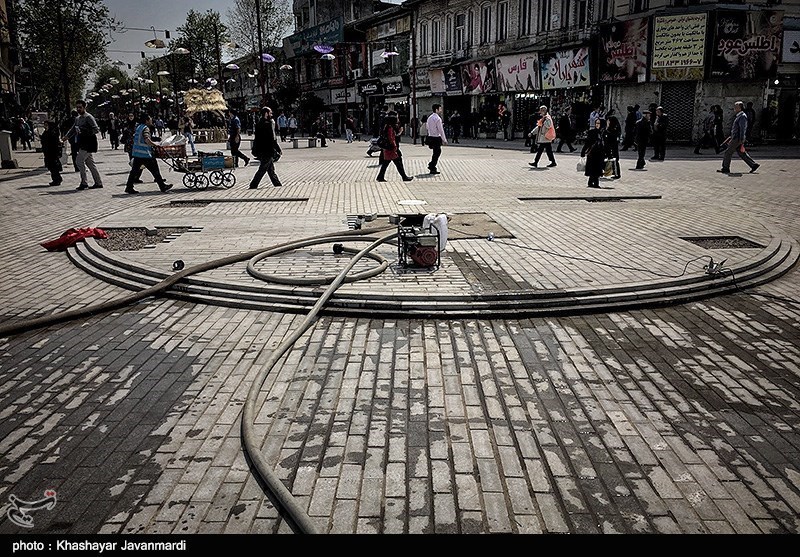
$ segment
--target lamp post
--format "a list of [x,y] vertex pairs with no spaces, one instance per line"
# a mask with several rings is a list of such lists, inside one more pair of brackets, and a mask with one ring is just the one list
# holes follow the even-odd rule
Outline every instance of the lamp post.
[[259,70],[259,78],[262,100],[262,106],[266,105],[267,99],[267,95],[265,90],[264,75],[265,77],[264,66],[264,61],[262,56],[263,50],[262,38],[260,0],[255,0],[255,5],[257,29],[257,42],[258,48]]

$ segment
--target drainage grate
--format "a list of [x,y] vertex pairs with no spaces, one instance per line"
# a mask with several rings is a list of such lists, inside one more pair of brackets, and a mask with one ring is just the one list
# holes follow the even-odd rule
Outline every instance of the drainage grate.
[[185,207],[204,207],[213,203],[260,203],[283,202],[308,202],[310,198],[306,197],[273,197],[269,198],[236,198],[214,199],[197,199],[173,200],[165,204],[154,206],[154,208]]
[[681,239],[689,242],[706,249],[764,249],[766,246],[757,243],[738,236],[708,236],[706,237],[682,237]]
[[624,202],[625,200],[621,198],[607,197],[599,197],[597,198],[585,198],[586,201],[591,203],[610,202]]

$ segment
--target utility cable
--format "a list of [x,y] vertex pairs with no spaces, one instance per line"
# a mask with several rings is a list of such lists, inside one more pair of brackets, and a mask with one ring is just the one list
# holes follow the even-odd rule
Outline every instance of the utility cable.
[[583,257],[570,255],[551,251],[543,248],[536,248],[524,245],[515,244],[498,240],[493,237],[490,239],[463,231],[449,226],[448,229],[468,236],[474,239],[484,239],[497,243],[517,248],[543,253],[562,258],[590,263],[616,269],[645,272],[663,278],[679,278],[685,275],[690,264],[696,261],[707,258],[707,256],[700,256],[688,261],[679,275],[673,275],[656,272],[649,269],[622,265],[614,264]]

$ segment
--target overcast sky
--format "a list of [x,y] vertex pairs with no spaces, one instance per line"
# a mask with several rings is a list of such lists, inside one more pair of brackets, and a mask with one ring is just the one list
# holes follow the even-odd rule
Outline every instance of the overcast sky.
[[[185,22],[187,12],[192,9],[196,11],[204,11],[210,9],[220,12],[223,22],[227,22],[226,12],[232,4],[232,0],[104,0],[111,15],[129,27],[148,29],[153,25],[158,31],[157,37],[164,39],[163,29],[170,30],[173,38],[177,36],[176,29]],[[140,51],[145,51],[145,55],[158,55],[164,52],[145,47],[144,42],[153,38],[153,32],[128,30],[124,33],[108,33],[112,41],[108,48],[108,57],[112,60],[120,60],[134,67],[141,60]],[[134,51],[132,53],[112,52],[114,50]]]

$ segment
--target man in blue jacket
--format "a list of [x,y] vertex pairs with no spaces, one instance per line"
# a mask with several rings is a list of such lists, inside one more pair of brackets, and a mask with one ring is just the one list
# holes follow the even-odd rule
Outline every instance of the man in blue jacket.
[[728,174],[730,171],[730,164],[733,155],[735,151],[740,157],[750,168],[750,173],[754,173],[758,169],[760,165],[753,160],[745,150],[744,145],[746,138],[748,120],[744,110],[744,103],[738,100],[734,105],[734,110],[735,116],[730,135],[727,140],[727,147],[725,151],[722,164],[722,168],[717,170],[717,172]]

